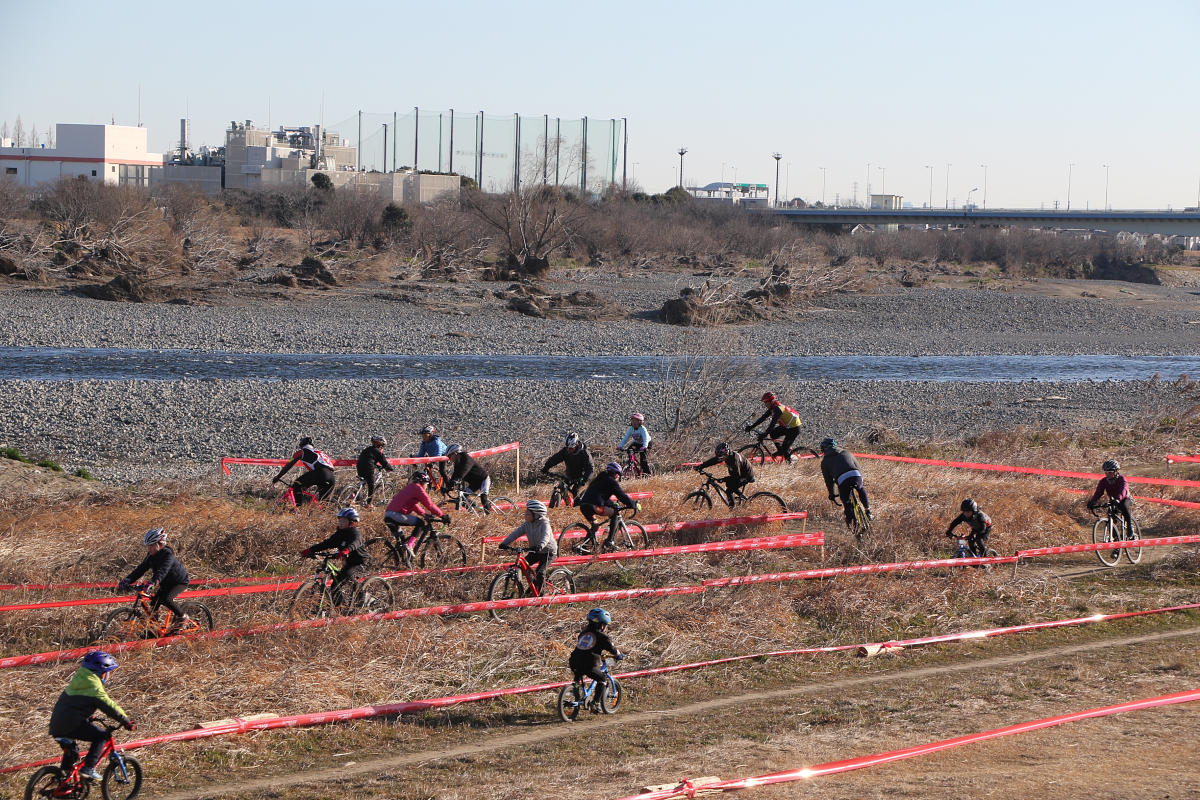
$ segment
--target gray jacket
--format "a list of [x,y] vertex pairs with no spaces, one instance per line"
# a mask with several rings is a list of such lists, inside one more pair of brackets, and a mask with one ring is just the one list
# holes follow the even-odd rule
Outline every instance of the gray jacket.
[[525,537],[531,550],[547,552],[557,555],[557,545],[548,518],[544,517],[537,517],[531,522],[524,523],[512,531],[501,543],[501,547],[509,546],[519,538]]

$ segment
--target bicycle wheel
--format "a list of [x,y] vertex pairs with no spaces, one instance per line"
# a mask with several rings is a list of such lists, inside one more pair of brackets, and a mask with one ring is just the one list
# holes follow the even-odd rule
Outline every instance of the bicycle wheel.
[[551,569],[545,580],[542,591],[542,596],[548,596],[560,594],[573,594],[576,590],[574,575],[569,569],[562,567]]
[[750,495],[742,505],[743,508],[755,514],[783,513],[787,511],[787,505],[781,497],[769,491],[761,491]]
[[388,582],[377,576],[366,578],[356,589],[353,602],[355,609],[363,613],[384,613],[390,610],[394,601],[392,590]]
[[591,554],[592,550],[584,544],[589,533],[587,526],[581,523],[576,523],[565,527],[559,535],[558,548],[560,554],[571,554],[576,546],[584,547],[579,552],[586,555]]
[[[1125,555],[1130,564],[1136,564],[1141,560],[1143,548],[1139,547],[1131,547],[1124,550]],[[1132,532],[1125,537],[1129,540],[1137,540],[1141,539],[1140,525],[1135,518],[1132,522],[1133,527]]]
[[[578,716],[582,703],[580,697],[579,684],[573,682],[562,687],[558,696],[557,711],[559,718],[564,722],[574,722]],[[54,769],[49,766],[42,769]],[[29,793],[25,797],[30,798]]]
[[623,688],[618,680],[610,676],[608,686],[606,686],[601,698],[601,709],[603,714],[613,714],[617,713],[623,699]]
[[[516,599],[524,597],[524,589],[517,574],[513,571],[507,571],[493,578],[488,590],[488,601],[498,601]],[[489,613],[495,621],[503,621],[503,609],[490,609]]]
[[404,563],[404,557],[390,537],[374,537],[367,540],[364,545],[371,559],[371,564],[377,566],[384,567],[388,566],[398,568],[402,567]]
[[338,497],[338,502],[340,507],[357,506],[361,492],[365,493],[365,485],[360,481],[357,485],[347,487]]
[[52,797],[55,790],[65,777],[64,772],[56,766],[44,766],[34,772],[26,785],[24,796],[25,800],[35,800]]
[[[1100,518],[1095,524],[1093,530],[1093,543],[1098,544],[1108,543],[1119,540],[1119,535],[1115,537],[1110,524],[1110,518]],[[1110,549],[1108,550],[1097,550],[1096,555],[1103,564],[1111,567],[1116,565],[1121,557],[1120,549]]]
[[179,603],[181,610],[197,625],[199,629],[211,631],[214,627],[214,621],[211,611],[202,603],[195,601],[184,601]]
[[334,611],[334,602],[330,593],[322,583],[310,578],[302,583],[295,593],[289,607],[289,618],[293,620],[331,616]]
[[116,759],[111,759],[102,776],[101,785],[101,791],[105,800],[131,800],[139,793],[143,778],[142,767],[136,759],[130,756],[122,755],[120,761]]
[[141,616],[131,608],[119,608],[109,613],[104,619],[96,638],[100,642],[113,642],[128,641],[140,637],[145,629]]
[[518,513],[522,513],[513,499],[505,496],[494,497],[489,499],[492,505],[491,509],[488,513],[492,516],[503,520],[516,519]]
[[853,521],[851,525],[851,529],[857,540],[861,541],[869,532],[870,528],[870,519],[867,514],[861,503],[855,494],[851,494],[851,501],[853,508]]
[[631,521],[627,522],[622,520],[614,538],[615,549],[633,550],[642,549],[649,549],[649,538],[644,526],[637,522]]
[[768,463],[767,459],[771,455],[762,443],[754,443],[739,448],[738,452],[751,461],[758,460],[758,463]]
[[465,547],[455,536],[448,534],[432,534],[426,540],[419,554],[421,568],[436,569],[457,566],[465,566],[467,562],[467,552]]
[[708,511],[712,509],[713,505],[713,501],[710,495],[703,490],[697,490],[687,494],[681,503],[683,507],[699,511]]

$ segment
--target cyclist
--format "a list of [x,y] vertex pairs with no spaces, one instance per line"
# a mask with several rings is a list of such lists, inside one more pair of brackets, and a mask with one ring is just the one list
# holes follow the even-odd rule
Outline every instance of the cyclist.
[[851,492],[856,490],[869,519],[873,519],[859,466],[853,454],[839,447],[835,439],[827,438],[820,443],[820,448],[823,454],[821,468],[830,500],[836,504],[836,496],[841,495],[844,514],[848,526],[854,523],[853,513],[849,498]]
[[[311,437],[305,436],[300,439],[299,448],[273,479],[272,484],[277,482],[299,462],[307,472],[296,480],[294,484],[297,490],[314,485],[318,490],[318,498],[325,500],[334,488],[335,479],[332,460],[323,452],[314,448]],[[295,498],[298,505],[304,502],[304,494],[298,490]]]
[[[385,523],[395,536],[399,539],[399,526],[416,527],[422,520],[415,512],[422,510],[426,513],[439,516],[444,523],[450,523],[450,516],[442,511],[429,496],[425,488],[431,480],[425,471],[416,471],[411,475],[410,482],[393,496],[385,510],[384,519]],[[410,556],[417,537],[414,532],[405,540],[404,547]]]
[[461,482],[472,492],[478,493],[485,513],[490,513],[492,508],[489,498],[491,481],[487,470],[474,458],[464,451],[460,444],[451,444],[446,448],[445,455],[454,468],[452,473],[446,483],[446,490],[452,489]]
[[[619,484],[622,473],[621,465],[615,462],[608,462],[604,471],[598,474],[589,484],[579,499],[579,508],[587,523],[589,531],[584,541],[575,545],[573,549],[576,553],[595,552],[596,533],[605,518],[612,517],[616,512],[612,500],[614,496],[625,505],[640,510],[640,505],[634,502]],[[606,548],[611,548],[613,544],[613,535],[611,531],[602,545]],[[602,518],[599,523],[595,519],[596,514]]]
[[546,461],[541,470],[542,474],[549,474],[552,468],[558,464],[563,462],[568,489],[571,495],[577,495],[580,487],[587,483],[594,471],[594,466],[592,457],[585,444],[577,433],[571,432],[565,438],[563,447]]
[[344,508],[337,513],[335,532],[325,539],[300,551],[299,555],[303,558],[312,558],[314,551],[329,549],[336,550],[337,558],[341,560],[341,568],[337,573],[331,588],[333,597],[340,603],[345,600],[341,587],[348,585],[352,588],[365,571],[370,559],[369,553],[365,549],[364,539],[358,525],[360,518],[358,511],[353,508]]
[[[416,457],[420,458],[427,457],[436,457],[445,455],[447,446],[441,438],[435,426],[431,424],[425,426],[420,430],[421,442]],[[444,462],[437,462],[437,468],[443,483],[446,478]]]
[[781,436],[783,440],[776,445],[777,455],[782,456],[790,464],[792,460],[791,448],[800,431],[801,420],[796,411],[782,403],[773,392],[765,392],[761,399],[767,409],[759,418],[745,428],[746,433],[752,432],[760,424],[770,418],[771,422],[767,432],[767,437],[774,439]]
[[755,474],[748,460],[740,453],[733,451],[726,443],[722,442],[717,445],[714,451],[714,456],[701,463],[694,468],[698,472],[715,465],[723,461],[728,471],[728,476],[722,479],[731,502],[736,493],[740,492],[743,487],[755,481]]
[[993,524],[991,518],[981,510],[978,504],[975,500],[969,498],[963,500],[960,506],[961,513],[952,521],[945,534],[949,538],[956,538],[953,532],[958,525],[965,523],[969,525],[970,531],[968,538],[968,549],[971,555],[979,557],[986,555],[989,537],[993,529]]
[[607,627],[612,621],[611,613],[601,608],[594,608],[587,613],[584,627],[579,634],[575,648],[570,655],[568,665],[573,670],[574,680],[578,680],[584,675],[591,677],[596,683],[589,709],[594,713],[599,713],[602,693],[608,690],[608,678],[601,668],[605,651],[612,653],[619,662],[626,656],[617,649],[606,632]]
[[1115,459],[1109,459],[1103,462],[1102,467],[1105,477],[1100,480],[1093,495],[1086,505],[1090,510],[1100,505],[1100,498],[1105,494],[1118,504],[1118,509],[1125,522],[1126,528],[1131,534],[1134,530],[1132,516],[1132,498],[1126,478],[1120,474],[1120,465]]
[[376,487],[377,466],[386,471],[391,472],[395,470],[381,450],[388,444],[386,438],[379,434],[371,436],[371,445],[360,452],[356,465],[356,470],[359,477],[366,485],[368,494],[367,499],[368,504],[373,501]]
[[647,475],[651,474],[648,458],[648,451],[651,446],[652,437],[644,425],[644,415],[635,411],[631,416],[630,425],[621,441],[617,446],[617,450],[624,450],[629,443],[637,444],[642,472]]
[[79,774],[84,780],[101,780],[96,768],[108,734],[92,720],[92,715],[98,710],[117,721],[126,729],[132,731],[137,726],[106,691],[105,684],[119,663],[105,651],[93,650],[84,656],[68,685],[58,698],[52,711],[49,726],[49,735],[55,738],[64,752],[60,767],[68,775],[80,756],[75,740],[89,741],[90,745]]
[[145,572],[150,571],[150,579],[142,590],[151,596],[152,610],[164,605],[173,615],[173,630],[185,627],[191,620],[174,600],[189,584],[189,575],[168,544],[166,528],[159,527],[145,532],[143,539],[147,554],[144,560],[118,584],[119,588],[127,589]]
[[528,543],[528,552],[527,563],[534,568],[533,584],[540,594],[549,566],[557,555],[557,546],[548,517],[547,506],[538,500],[531,500],[526,505],[524,523],[513,530],[499,545],[500,550],[517,549],[511,547],[512,543],[524,536]]

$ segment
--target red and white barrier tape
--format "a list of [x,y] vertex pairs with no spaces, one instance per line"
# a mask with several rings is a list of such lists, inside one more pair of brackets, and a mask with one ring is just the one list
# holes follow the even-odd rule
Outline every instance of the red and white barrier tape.
[[1030,732],[1077,721],[1165,706],[1200,701],[1200,688],[1186,691],[1041,719],[908,748],[747,778],[693,785],[688,780],[672,789],[642,793],[625,797],[620,800],[674,800],[678,798],[694,797],[696,792],[727,792],[817,778],[880,765],[992,739]]
[[[225,457],[220,460],[220,464],[225,474],[230,475],[229,465],[285,466],[289,459],[241,457]],[[394,466],[407,465],[426,464],[447,461],[445,456],[433,457],[408,457],[388,459],[389,464]],[[520,442],[513,442],[468,453],[473,457],[484,457],[519,449]],[[336,467],[352,467],[357,465],[357,459],[334,459],[332,463]]]
[[1107,550],[1176,545],[1183,544],[1200,543],[1200,535],[1191,535],[1187,536],[1163,537],[1151,539],[1108,542],[1026,549],[1017,552],[1017,558],[1028,558],[1049,555]]
[[[1138,501],[1190,509],[1200,509],[1200,502],[1196,502],[1184,501],[1166,498],[1154,498],[1139,496],[1133,496],[1133,499]],[[1092,493],[1089,490],[1065,487],[1061,487],[1065,491],[1081,495],[1088,495]]]
[[[854,453],[859,458],[880,460],[904,463],[990,471],[1096,480],[1104,478],[1104,474],[983,463],[954,461],[864,453]],[[1126,480],[1130,483],[1195,488],[1200,487],[1200,481],[1162,478],[1153,478],[1125,475]]]
[[1169,463],[1185,462],[1186,463],[1200,463],[1200,455],[1171,454],[1165,456],[1165,460]]
[[766,574],[738,576],[704,580],[703,585],[707,587],[719,587],[815,579],[846,575],[871,574],[900,571],[962,567],[1017,563],[1018,559],[1015,555],[1010,557],[958,558],[835,567],[813,569]]
[[[121,749],[133,749],[163,743],[274,728],[321,724],[375,716],[403,714],[507,696],[560,689],[566,681],[399,703],[280,717],[249,722],[236,718],[229,724],[162,735],[123,744]],[[1188,605],[1043,622],[1002,628],[899,641],[801,648],[727,657],[698,662],[619,673],[615,676],[622,680],[677,672],[764,658],[878,649],[895,649],[899,647],[983,638],[1032,630],[1094,623],[1147,615],[1200,608],[1199,603]],[[0,768],[0,773],[12,772],[58,762],[57,758]]]
[[[656,533],[746,525],[767,524],[805,519],[808,515],[807,511],[792,512],[699,520],[691,520],[665,524],[651,523],[643,526],[647,533]],[[489,536],[482,539],[485,544],[502,541],[506,536]],[[581,532],[567,537],[569,539],[584,538],[585,534]]]

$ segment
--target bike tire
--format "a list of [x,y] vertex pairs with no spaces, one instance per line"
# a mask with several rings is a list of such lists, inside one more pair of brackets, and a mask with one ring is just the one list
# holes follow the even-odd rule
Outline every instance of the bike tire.
[[[489,498],[493,508],[487,513],[491,516],[504,520],[515,519],[518,513],[523,513],[517,506],[516,501],[506,496],[502,496],[494,498]],[[498,508],[496,504],[507,504],[502,508]]]
[[364,546],[370,557],[372,566],[390,566],[398,568],[402,566],[404,562],[403,557],[390,537],[373,537],[366,542]]
[[640,522],[622,520],[622,525],[615,538],[617,549],[633,550],[644,549],[649,549],[650,545],[649,538],[645,528]]
[[328,617],[334,613],[334,604],[332,594],[314,578],[310,578],[302,583],[293,595],[292,599],[289,605],[289,619],[293,620]]
[[561,721],[569,723],[574,722],[578,717],[582,703],[577,690],[579,684],[572,682],[562,687],[559,693],[556,710]]
[[52,797],[54,791],[65,777],[65,773],[57,766],[43,766],[33,773],[26,785],[24,795],[24,800],[39,800]]
[[354,608],[363,613],[385,613],[392,608],[394,601],[393,593],[388,582],[377,576],[367,578],[357,586],[354,597]]
[[426,540],[419,554],[421,568],[438,569],[456,566],[465,566],[467,562],[467,552],[465,546],[455,536],[448,534],[431,534]]
[[[1115,541],[1109,518],[1100,518],[1093,527],[1093,543],[1102,544]],[[1117,565],[1121,558],[1121,553],[1119,549],[1112,549],[1108,550],[1097,550],[1096,554],[1100,561],[1106,566],[1112,567]]]
[[[564,528],[559,535],[558,542],[558,549],[560,554],[571,554],[575,545],[580,544],[587,540],[576,537],[575,534],[582,534],[585,538],[588,534],[588,530],[587,526],[581,523],[575,523]],[[591,555],[591,549],[588,549],[580,554]]]
[[576,585],[573,572],[564,567],[558,567],[551,570],[548,574],[543,585],[542,596],[549,596],[559,594],[572,594],[576,592]]
[[142,617],[131,608],[120,608],[110,612],[104,619],[96,638],[98,642],[111,642],[128,641],[141,635],[144,631],[144,627],[141,623]]
[[[518,599],[524,596],[524,589],[517,574],[512,571],[506,571],[493,579],[489,586],[488,593],[488,601],[496,601]],[[503,621],[503,609],[490,609],[489,613],[494,620]]]
[[341,507],[354,506],[358,506],[359,494],[360,489],[366,490],[364,485],[360,484],[354,487],[349,487],[342,491],[338,498],[338,502]]
[[740,447],[737,451],[749,460],[758,459],[758,463],[769,463],[767,460],[770,455],[764,445],[760,443],[754,443]]
[[701,511],[710,511],[713,507],[713,501],[710,495],[706,492],[702,490],[697,490],[686,495],[681,504],[686,508]]
[[861,541],[866,537],[870,530],[870,520],[865,510],[856,495],[852,493],[850,502],[853,504],[853,514],[851,526],[851,530],[857,540]]
[[[1141,560],[1143,552],[1143,548],[1137,547],[1135,548],[1125,548],[1124,552],[1127,559],[1131,565],[1136,565]],[[1136,540],[1141,539],[1140,525],[1136,519],[1132,519],[1133,530],[1125,537],[1129,540]]]
[[754,512],[755,514],[782,513],[787,511],[787,506],[784,500],[778,495],[768,491],[761,491],[750,495],[742,505],[746,510]]
[[122,755],[121,759],[125,765],[125,769],[121,770],[119,763],[114,759],[110,760],[102,775],[100,788],[104,800],[133,800],[140,791],[143,779],[143,772],[139,761],[131,756]]
[[201,629],[211,631],[214,627],[214,621],[213,616],[209,608],[200,602],[194,601],[183,601],[178,604],[182,611],[194,621]]
[[619,709],[623,699],[623,688],[618,680],[610,675],[608,686],[606,686],[601,699],[601,712],[607,715],[615,714]]

